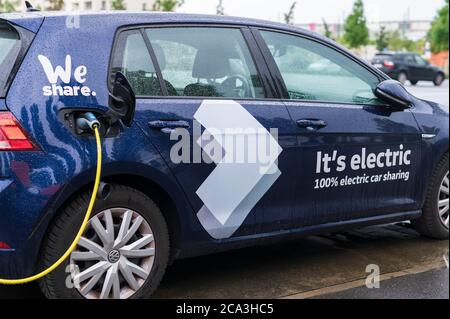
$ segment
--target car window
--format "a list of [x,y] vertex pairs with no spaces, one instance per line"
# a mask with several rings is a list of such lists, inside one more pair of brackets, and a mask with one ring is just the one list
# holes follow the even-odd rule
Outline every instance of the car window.
[[378,104],[378,100],[373,93],[379,82],[377,77],[362,66],[356,63],[344,55],[320,43],[297,36],[269,31],[262,31],[261,33],[280,71],[289,93],[290,99],[360,104]]
[[415,64],[415,61],[413,56],[409,55],[405,56],[405,62],[411,64]]
[[383,54],[385,55],[381,54],[377,54],[374,58],[374,59],[383,60],[392,60],[393,58],[393,56],[391,55]]
[[6,24],[0,23],[0,95],[4,90],[4,88],[12,70],[12,68],[20,50],[21,42],[18,34],[13,28]]
[[168,92],[169,96],[202,97],[251,98],[265,98],[264,90],[249,50],[239,29],[227,28],[185,27],[179,28],[155,28],[147,29],[148,36],[158,61]]
[[137,96],[159,96],[163,95],[158,77],[143,37],[139,31],[133,30],[127,31],[121,33],[118,38],[112,65],[112,80],[113,80],[116,72],[120,71],[125,75]]
[[421,57],[417,55],[415,56],[414,57],[417,64],[423,66],[427,65],[427,62]]

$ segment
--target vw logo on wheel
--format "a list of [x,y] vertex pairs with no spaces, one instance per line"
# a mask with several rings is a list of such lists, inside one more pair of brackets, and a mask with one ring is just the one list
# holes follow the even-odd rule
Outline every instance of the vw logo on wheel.
[[111,263],[115,263],[119,261],[120,257],[120,252],[117,250],[113,250],[109,252],[108,257],[108,261]]

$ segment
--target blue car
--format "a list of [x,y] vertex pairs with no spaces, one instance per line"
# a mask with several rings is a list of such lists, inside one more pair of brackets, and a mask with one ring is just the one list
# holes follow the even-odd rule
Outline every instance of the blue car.
[[421,234],[440,240],[449,239],[449,114],[441,105],[414,97],[399,83],[327,38],[288,25],[241,18],[161,13],[100,13],[84,14],[27,12],[0,15],[0,278],[23,278],[46,268],[62,256],[74,239],[87,209],[94,182],[97,156],[95,139],[79,125],[88,114],[100,120],[103,148],[102,189],[87,228],[77,246],[65,263],[39,282],[42,290],[48,298],[147,298],[156,290],[168,265],[175,260],[291,238],[377,224],[410,220]]

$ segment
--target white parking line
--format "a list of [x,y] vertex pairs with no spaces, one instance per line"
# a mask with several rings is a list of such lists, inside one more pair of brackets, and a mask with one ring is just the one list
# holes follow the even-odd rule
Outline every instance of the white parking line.
[[[362,278],[354,281],[349,282],[322,288],[312,290],[282,297],[279,299],[303,299],[312,298],[324,295],[336,293],[356,288],[363,287],[366,285],[366,278]],[[440,261],[429,264],[418,266],[400,271],[384,274],[380,276],[380,282],[388,280],[405,276],[417,274],[429,271],[435,269],[441,269],[446,267],[446,263],[444,261]]]

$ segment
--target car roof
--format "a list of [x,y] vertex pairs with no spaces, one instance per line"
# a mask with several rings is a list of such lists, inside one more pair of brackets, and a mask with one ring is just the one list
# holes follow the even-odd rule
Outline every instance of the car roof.
[[314,33],[305,29],[281,23],[249,18],[229,16],[197,14],[166,12],[147,12],[117,11],[79,11],[75,12],[59,11],[39,11],[37,12],[11,13],[0,14],[0,19],[8,20],[35,19],[41,18],[52,19],[70,17],[75,15],[83,18],[95,20],[108,20],[115,17],[119,17],[123,20],[129,20],[130,26],[134,22],[136,18],[147,18],[149,23],[216,23],[225,24],[246,25],[282,29],[289,29],[293,31],[312,34]]
[[376,56],[396,56],[413,55],[417,55],[417,53],[411,52],[379,52],[381,53],[377,53]]
[[151,24],[166,23],[181,24],[185,23],[212,24],[246,25],[255,27],[276,29],[301,34],[319,39],[325,42],[331,43],[345,49],[344,47],[336,43],[330,39],[322,35],[303,28],[282,23],[258,19],[233,16],[185,13],[165,12],[143,12],[119,11],[78,11],[74,12],[64,11],[40,11],[16,13],[6,13],[0,14],[0,20],[6,20],[19,25],[24,24],[28,25],[41,20],[62,19],[75,16],[79,16],[84,20],[90,20],[101,25],[105,24],[116,24],[115,18],[119,19],[121,25],[141,25],[146,23]]
[[[51,26],[59,27],[63,23],[70,17],[79,16],[82,24],[87,23],[92,30],[116,30],[121,27],[157,24],[188,24],[231,25],[256,27],[263,29],[271,29],[298,34],[318,40],[331,46],[337,48],[351,56],[355,55],[342,45],[320,34],[298,27],[282,23],[242,17],[214,15],[196,14],[165,12],[146,12],[116,11],[100,11],[78,12],[56,11],[37,11],[39,12],[11,13],[0,14],[0,20],[5,20],[9,22],[25,28],[33,32],[37,32],[43,20]],[[370,66],[366,61],[361,61]]]
[[[214,15],[183,13],[167,12],[147,12],[117,11],[79,11],[75,12],[61,11],[36,11],[34,12],[12,13],[0,14],[0,20],[5,20],[20,26],[26,26],[36,24],[43,19],[50,20],[67,19],[68,17],[79,16],[85,21],[89,21],[94,24],[111,26],[116,25],[121,25],[125,26],[130,25],[156,24],[160,23],[169,24],[171,23],[176,24],[190,23],[199,24],[218,24],[245,25],[262,28],[268,28],[303,34],[337,46],[346,51],[344,47],[336,43],[330,39],[322,35],[303,28],[282,23],[250,18],[231,16]],[[37,31],[29,29],[35,33]]]

